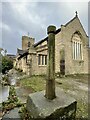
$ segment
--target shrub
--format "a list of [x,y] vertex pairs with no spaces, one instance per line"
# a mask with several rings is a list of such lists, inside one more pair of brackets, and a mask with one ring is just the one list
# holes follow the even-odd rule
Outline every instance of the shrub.
[[13,68],[13,60],[6,56],[2,56],[2,73],[5,74],[6,72],[7,71]]

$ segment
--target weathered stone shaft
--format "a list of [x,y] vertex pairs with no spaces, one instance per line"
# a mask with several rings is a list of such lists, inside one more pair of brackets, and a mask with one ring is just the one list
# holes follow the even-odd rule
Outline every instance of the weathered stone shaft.
[[56,97],[55,92],[55,35],[56,27],[54,26],[50,26],[47,28],[48,38],[48,60],[47,71],[47,75],[46,88],[46,92],[45,97],[52,100],[53,99]]

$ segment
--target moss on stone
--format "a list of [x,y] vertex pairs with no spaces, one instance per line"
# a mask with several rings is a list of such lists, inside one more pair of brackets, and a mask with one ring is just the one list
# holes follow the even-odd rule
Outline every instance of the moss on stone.
[[22,106],[22,105],[17,96],[16,95],[15,89],[14,86],[10,86],[9,95],[8,100],[2,103],[2,111],[6,113],[8,111],[9,111],[15,107],[19,107]]

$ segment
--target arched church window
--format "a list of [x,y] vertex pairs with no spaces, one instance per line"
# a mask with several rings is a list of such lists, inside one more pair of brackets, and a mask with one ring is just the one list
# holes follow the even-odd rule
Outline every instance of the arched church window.
[[77,33],[75,33],[72,38],[72,56],[74,60],[82,60],[83,56],[82,58],[83,54],[82,48],[83,50],[82,41],[80,35]]

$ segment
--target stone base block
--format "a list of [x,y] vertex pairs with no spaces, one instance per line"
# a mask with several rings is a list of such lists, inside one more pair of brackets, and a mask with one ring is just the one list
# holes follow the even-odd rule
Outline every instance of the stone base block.
[[30,120],[32,119],[33,120],[68,120],[66,119],[71,120],[75,119],[76,110],[76,106],[77,104],[76,100],[69,96],[65,93],[64,92],[64,91],[58,88],[56,90],[56,96],[58,96],[54,99],[53,100],[49,100],[44,97],[45,91],[37,92],[29,95],[27,99],[27,103],[26,106],[31,118]]

